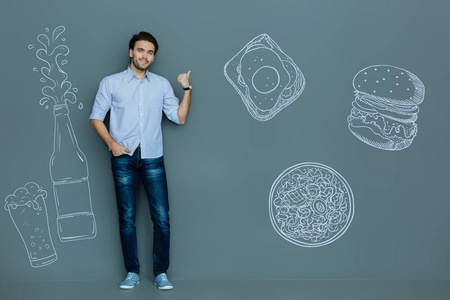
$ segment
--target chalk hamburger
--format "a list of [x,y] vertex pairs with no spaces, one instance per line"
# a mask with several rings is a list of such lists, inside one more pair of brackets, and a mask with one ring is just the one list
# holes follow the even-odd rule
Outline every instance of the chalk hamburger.
[[394,66],[386,65],[374,65],[366,68],[357,73],[353,80],[353,86],[355,90],[355,99],[352,104],[351,114],[347,118],[349,129],[356,137],[367,144],[380,149],[387,150],[401,150],[406,148],[411,144],[417,133],[417,126],[416,122],[419,109],[418,105],[424,100],[425,87],[417,76],[406,70]]

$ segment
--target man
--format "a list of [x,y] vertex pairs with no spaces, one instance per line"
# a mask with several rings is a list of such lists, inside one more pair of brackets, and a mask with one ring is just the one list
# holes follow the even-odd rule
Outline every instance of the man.
[[[135,223],[136,211],[136,196],[139,179],[143,183],[148,199],[151,217],[154,226],[153,257],[155,284],[161,290],[170,290],[174,285],[166,278],[169,265],[170,230],[168,213],[169,209],[167,187],[163,155],[163,148],[161,128],[162,112],[173,122],[179,124],[185,123],[190,107],[192,87],[189,82],[190,71],[177,77],[184,90],[182,102],[177,99],[167,79],[148,71],[158,50],[158,43],[150,33],[141,32],[132,37],[129,43],[130,66],[125,71],[106,77],[101,81],[90,118],[93,127],[112,152],[111,161],[118,207],[121,241],[125,267],[128,273],[124,281],[118,286],[123,289],[132,289],[139,281],[140,267],[137,252],[137,244]],[[108,111],[110,111],[110,126],[108,131],[103,121]]]

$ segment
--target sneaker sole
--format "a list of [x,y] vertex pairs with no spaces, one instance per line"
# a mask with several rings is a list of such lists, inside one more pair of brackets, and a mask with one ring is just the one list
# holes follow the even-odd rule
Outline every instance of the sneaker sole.
[[154,282],[155,286],[157,286],[158,289],[164,291],[171,290],[175,287],[171,286],[159,287],[157,283]]
[[133,288],[141,281],[136,282],[133,286],[123,285],[119,285],[120,290],[121,289],[128,290]]

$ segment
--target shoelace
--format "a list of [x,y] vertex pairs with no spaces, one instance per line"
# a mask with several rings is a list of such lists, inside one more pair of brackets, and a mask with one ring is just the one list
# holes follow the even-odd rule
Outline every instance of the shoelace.
[[127,274],[126,280],[129,280],[133,278],[134,274],[130,272]]
[[167,275],[163,273],[160,275],[161,281],[168,281],[167,276]]

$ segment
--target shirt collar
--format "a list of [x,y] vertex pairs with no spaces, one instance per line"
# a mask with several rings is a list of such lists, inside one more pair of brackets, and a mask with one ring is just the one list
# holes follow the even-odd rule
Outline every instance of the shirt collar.
[[[129,82],[134,78],[138,79],[134,73],[131,69],[129,65],[126,71],[126,77],[128,82]],[[147,69],[143,79],[147,79],[148,82],[150,82],[150,73]]]

